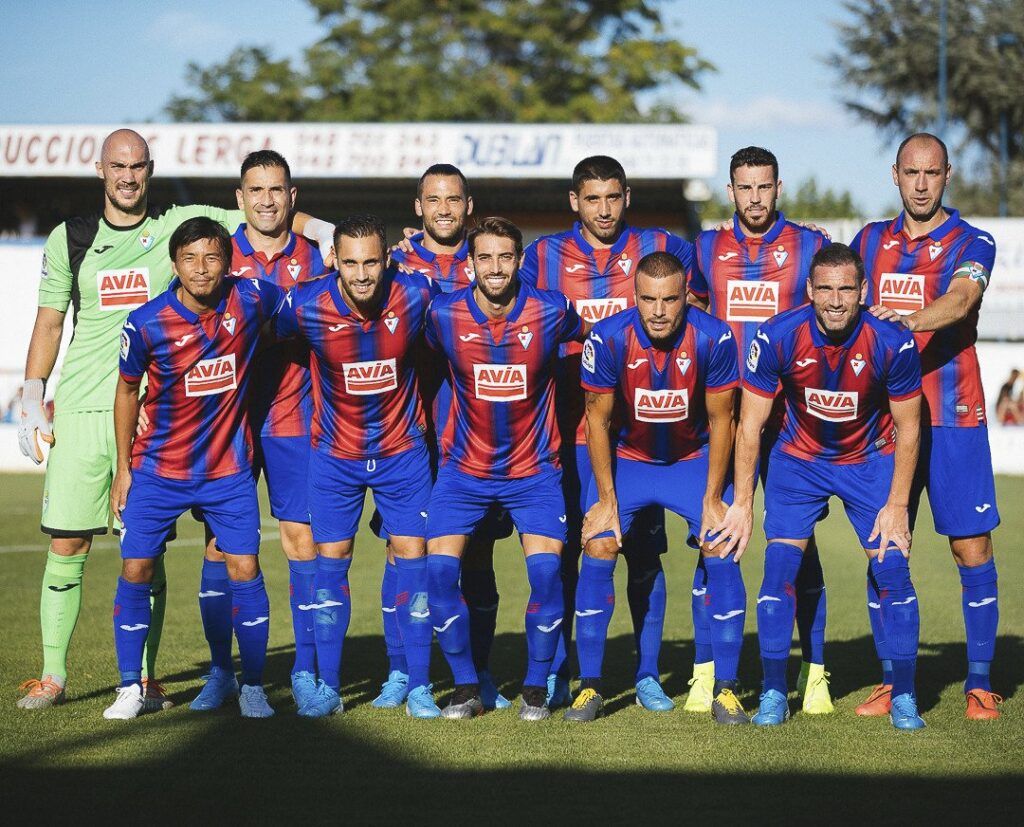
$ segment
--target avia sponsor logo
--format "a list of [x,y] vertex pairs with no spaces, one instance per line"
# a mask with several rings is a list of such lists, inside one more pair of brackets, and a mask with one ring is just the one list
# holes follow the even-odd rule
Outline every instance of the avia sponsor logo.
[[812,415],[820,419],[831,422],[839,422],[850,421],[856,418],[858,411],[859,392],[853,391],[834,391],[811,388],[805,388],[805,400],[808,412]]
[[879,291],[880,303],[902,315],[910,314],[920,310],[925,306],[924,299],[924,276],[916,274],[883,273],[880,280]]
[[675,390],[650,390],[642,388],[636,388],[634,392],[634,416],[639,421],[657,423],[674,422],[686,419],[688,415],[688,393],[687,389]]
[[101,270],[96,273],[100,309],[106,311],[132,310],[139,307],[149,301],[149,269],[144,267],[119,270]]
[[373,395],[397,389],[397,371],[395,358],[380,360],[375,360],[343,364],[343,369],[346,392],[355,395]]
[[623,298],[605,298],[603,299],[577,299],[576,304],[577,311],[583,320],[589,323],[594,323],[622,311],[627,308],[627,300]]
[[478,399],[497,402],[508,402],[526,399],[527,394],[527,381],[526,366],[515,364],[508,365],[474,364],[475,394]]
[[234,353],[216,358],[201,360],[190,369],[185,378],[186,397],[199,397],[219,394],[237,388],[237,377]]
[[760,322],[770,318],[778,313],[779,285],[775,282],[765,282],[730,279],[727,283],[727,320],[739,322]]

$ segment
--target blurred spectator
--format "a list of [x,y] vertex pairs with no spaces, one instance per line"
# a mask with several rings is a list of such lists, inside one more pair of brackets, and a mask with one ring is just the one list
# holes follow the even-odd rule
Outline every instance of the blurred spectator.
[[1001,387],[996,402],[996,410],[997,420],[1004,425],[1024,425],[1024,393],[1022,393],[1021,370],[1013,368],[1006,382]]

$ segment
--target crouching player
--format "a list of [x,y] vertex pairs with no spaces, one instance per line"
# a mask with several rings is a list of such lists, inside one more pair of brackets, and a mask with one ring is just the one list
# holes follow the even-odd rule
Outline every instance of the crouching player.
[[786,669],[795,615],[795,580],[815,525],[833,495],[840,498],[869,559],[870,573],[880,594],[882,626],[894,652],[891,722],[898,729],[918,729],[925,726],[917,711],[914,682],[919,630],[919,608],[908,565],[910,542],[908,502],[919,449],[921,394],[921,362],[912,336],[903,326],[874,318],[861,307],[868,291],[861,257],[845,245],[833,244],[817,252],[811,262],[808,290],[810,304],[785,312],[760,326],[747,354],[736,456],[736,499],[720,527],[728,549],[743,551],[751,531],[753,490],[761,436],[779,386],[787,407],[783,428],[769,456],[765,485],[765,532],[767,539],[764,576],[757,603],[758,633],[764,674],[763,691],[754,724],[779,725],[789,717]]
[[[671,254],[656,251],[640,259],[635,278],[635,306],[597,323],[583,350],[581,380],[586,393],[587,443],[593,470],[583,528],[584,551],[576,594],[577,647],[581,680],[581,691],[563,717],[571,721],[593,721],[603,710],[600,681],[605,642],[615,600],[613,574],[623,538],[642,509],[656,504],[678,514],[688,521],[691,535],[703,545],[708,527],[720,521],[732,496],[728,476],[732,450],[733,412],[738,376],[735,340],[727,324],[686,303],[686,276],[681,262]],[[735,560],[702,547],[708,574],[706,599],[713,622],[711,627],[716,676],[712,714],[720,724],[749,723],[735,692],[746,598]],[[613,460],[612,419],[617,412],[623,423]]]
[[[103,712],[106,719],[132,719],[142,711],[141,661],[151,617],[150,588],[156,560],[179,515],[195,508],[217,537],[219,550],[225,552],[233,606],[233,623],[243,669],[239,700],[242,716],[259,718],[273,715],[261,683],[269,632],[269,603],[258,561],[260,517],[252,466],[246,396],[250,380],[250,368],[261,330],[284,296],[272,283],[226,277],[232,254],[231,237],[219,223],[201,216],[182,223],[171,236],[169,246],[175,277],[168,290],[130,314],[122,330],[119,379],[113,404],[117,463],[111,494],[111,508],[123,522],[120,544],[123,562],[114,600],[113,629],[121,682],[114,703]],[[146,376],[149,428],[132,443],[138,420],[140,381]]]

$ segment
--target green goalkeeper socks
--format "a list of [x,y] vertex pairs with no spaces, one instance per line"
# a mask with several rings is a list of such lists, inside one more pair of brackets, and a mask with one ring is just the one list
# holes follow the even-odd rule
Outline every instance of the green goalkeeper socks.
[[49,675],[63,685],[66,681],[66,667],[68,647],[80,613],[83,573],[87,554],[60,556],[49,550],[42,585],[40,603],[40,616],[44,659],[42,672],[44,676]]
[[156,662],[162,631],[166,606],[166,595],[167,587],[164,560],[162,553],[156,560],[154,575],[152,580],[150,601],[151,607],[151,620],[144,655],[142,676],[147,679],[155,677],[156,671]]

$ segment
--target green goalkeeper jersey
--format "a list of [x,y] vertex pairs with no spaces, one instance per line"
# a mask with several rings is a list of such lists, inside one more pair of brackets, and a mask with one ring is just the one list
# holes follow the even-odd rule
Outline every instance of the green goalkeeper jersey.
[[113,227],[100,215],[73,218],[58,226],[48,237],[43,254],[38,305],[64,312],[73,309],[73,336],[62,365],[58,386],[55,395],[56,412],[112,411],[118,369],[120,332],[129,312],[166,290],[172,278],[168,241],[176,228],[185,220],[204,215],[222,223],[231,232],[244,221],[244,212],[201,205],[175,206],[161,212],[151,209],[143,220],[131,227]]

